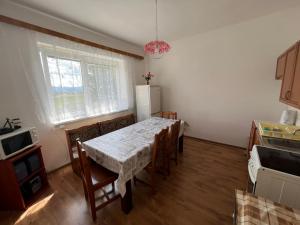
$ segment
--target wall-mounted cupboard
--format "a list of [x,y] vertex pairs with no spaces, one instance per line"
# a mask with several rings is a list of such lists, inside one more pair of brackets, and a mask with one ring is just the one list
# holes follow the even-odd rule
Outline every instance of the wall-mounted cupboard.
[[300,51],[300,40],[278,57],[277,62],[276,75],[276,79],[282,79],[281,91],[280,96],[280,101],[284,103],[300,109]]

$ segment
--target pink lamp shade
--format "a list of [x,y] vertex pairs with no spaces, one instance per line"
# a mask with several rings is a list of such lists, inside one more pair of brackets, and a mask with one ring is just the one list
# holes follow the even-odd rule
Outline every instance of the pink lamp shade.
[[169,51],[171,47],[170,46],[169,44],[164,41],[155,40],[148,43],[144,46],[144,51],[148,54],[154,55],[155,54],[163,54]]

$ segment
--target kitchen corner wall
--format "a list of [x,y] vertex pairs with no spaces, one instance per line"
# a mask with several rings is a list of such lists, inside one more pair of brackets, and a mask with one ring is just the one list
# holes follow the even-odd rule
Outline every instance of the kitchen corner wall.
[[[2,58],[6,56],[2,54],[0,57],[0,66],[1,70],[0,77],[0,126],[6,117],[12,118],[19,117],[22,121],[24,126],[34,126],[38,128],[44,161],[47,171],[51,171],[66,164],[70,161],[67,146],[64,130],[66,128],[71,128],[119,116],[130,112],[115,113],[117,114],[103,116],[66,125],[65,127],[54,127],[50,130],[38,120],[37,115],[34,110],[34,103],[31,94],[21,67],[18,68],[19,74],[11,76],[8,66]],[[0,14],[18,19],[64,33],[106,45],[111,47],[120,49],[141,55],[143,55],[143,48],[121,40],[99,33],[94,32],[67,22],[30,9],[8,1],[4,0],[0,2]],[[144,60],[135,60],[135,73],[137,82],[141,82],[140,75],[144,73]]]
[[251,121],[255,119],[262,120],[279,121],[281,112],[287,107],[279,102],[279,97],[281,81],[275,80],[276,58],[285,50],[300,38],[300,29],[298,29],[298,21],[300,21],[300,7],[282,11],[237,24],[225,27],[202,34],[187,37],[171,42],[171,51],[159,60],[150,60],[148,67],[156,76],[152,83],[162,86],[162,106],[163,110],[177,111],[180,118],[187,122],[186,135],[209,140],[243,147],[247,145],[250,131]]
[[297,118],[296,125],[299,126],[300,126],[300,110],[299,109],[295,109],[297,110]]
[[288,109],[297,111],[297,116],[296,125],[299,126],[300,126],[300,109],[297,109],[293,107],[289,106],[286,108]]

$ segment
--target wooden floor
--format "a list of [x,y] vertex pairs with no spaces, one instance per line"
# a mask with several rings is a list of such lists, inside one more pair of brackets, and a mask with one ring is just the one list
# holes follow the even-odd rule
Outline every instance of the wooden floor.
[[[139,183],[133,189],[133,196],[134,208],[128,216],[122,213],[120,206],[120,199],[101,210],[97,212],[97,219],[96,224],[115,225],[162,225],[189,225],[193,224],[209,225],[232,224],[232,215],[234,204],[234,191],[236,188],[245,189],[247,177],[247,162],[245,154],[241,149],[204,142],[188,138],[185,138],[184,145],[184,153],[179,155],[179,162],[178,166],[172,165],[171,176],[166,179],[158,178],[158,192],[153,196],[149,187]],[[49,175],[50,189],[40,201],[24,212],[0,212],[0,224],[10,224],[73,225],[84,225],[93,224],[87,204],[84,197],[81,181],[77,176],[73,174],[70,166],[67,166]]]

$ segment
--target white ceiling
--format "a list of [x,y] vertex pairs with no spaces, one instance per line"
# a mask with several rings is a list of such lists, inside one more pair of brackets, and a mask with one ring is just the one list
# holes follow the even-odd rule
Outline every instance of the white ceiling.
[[[139,45],[142,45],[155,37],[155,21],[155,0],[15,0],[13,1],[83,26],[87,27],[96,31],[102,32]],[[160,38],[170,41],[182,38],[182,37],[205,32],[217,28],[236,23],[282,10],[300,5],[300,0],[158,0],[159,32]]]

